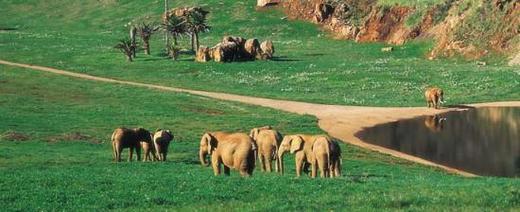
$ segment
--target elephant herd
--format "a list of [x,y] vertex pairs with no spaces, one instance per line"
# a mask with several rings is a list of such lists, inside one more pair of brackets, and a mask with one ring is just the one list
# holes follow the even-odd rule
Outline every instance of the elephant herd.
[[141,161],[141,148],[144,152],[144,157],[143,161],[166,161],[169,145],[174,137],[170,130],[157,129],[155,133],[151,133],[147,130],[142,128],[135,128],[131,129],[125,128],[116,128],[112,134],[111,139],[112,143],[113,159],[117,162],[121,161],[121,153],[124,148],[129,148],[129,156],[128,160],[131,161],[133,157],[134,149],[137,155],[137,159]]
[[[221,175],[221,165],[225,175],[229,175],[232,169],[238,171],[241,176],[251,176],[256,165],[260,166],[262,171],[272,172],[274,162],[274,171],[284,175],[283,155],[288,152],[295,155],[295,170],[298,177],[304,172],[309,172],[309,166],[311,169],[310,176],[314,178],[320,171],[320,177],[337,177],[341,175],[341,150],[339,144],[326,135],[312,135],[298,134],[282,136],[280,132],[268,126],[251,129],[249,135],[245,133],[211,132],[204,133],[200,141],[199,152],[200,163],[204,166],[211,166],[215,175]],[[144,161],[149,160],[165,161],[169,144],[174,135],[168,130],[158,130],[153,134],[142,128],[129,129],[125,128],[117,128],[112,135],[112,141],[114,160],[121,161],[121,148],[130,148],[129,160],[132,159],[133,151],[137,151],[137,157],[140,161],[140,148],[144,150]]]

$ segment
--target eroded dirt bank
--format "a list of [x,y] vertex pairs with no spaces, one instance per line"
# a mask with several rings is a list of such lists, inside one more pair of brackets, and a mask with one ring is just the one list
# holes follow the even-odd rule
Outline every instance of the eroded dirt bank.
[[[16,63],[0,60],[0,64],[25,68],[67,76],[71,77],[97,81],[120,84],[156,89],[165,91],[182,92],[223,100],[239,102],[254,105],[268,107],[292,113],[314,115],[319,119],[319,126],[330,135],[347,143],[419,163],[444,169],[451,173],[456,173],[465,176],[475,176],[474,174],[433,163],[429,161],[393,150],[369,144],[364,142],[355,136],[355,133],[365,128],[388,122],[425,115],[431,115],[459,109],[455,108],[439,110],[430,109],[423,107],[373,107],[351,106],[329,105],[262,98],[230,94],[201,91],[164,86],[99,77],[46,67]],[[520,101],[513,101],[511,102],[500,102],[476,104],[466,105],[472,107],[495,106],[515,106],[520,107]]]
[[520,1],[508,0],[478,0],[474,1],[462,0],[445,0],[435,4],[418,3],[414,6],[405,6],[415,4],[395,5],[386,5],[377,0],[311,0],[307,1],[293,0],[287,0],[282,3],[283,9],[289,18],[307,20],[321,25],[336,38],[354,40],[358,42],[370,42],[377,41],[400,45],[410,40],[418,38],[433,38],[437,41],[435,47],[425,56],[431,59],[441,56],[448,56],[461,55],[469,59],[477,59],[486,55],[490,52],[506,55],[513,57],[520,49]]

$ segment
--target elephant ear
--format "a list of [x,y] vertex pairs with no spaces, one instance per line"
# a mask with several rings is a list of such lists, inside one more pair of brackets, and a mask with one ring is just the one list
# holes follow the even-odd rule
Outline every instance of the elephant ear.
[[212,153],[217,146],[217,142],[215,138],[209,133],[206,133],[203,137],[201,141],[201,146],[203,143],[203,142],[208,145],[208,154],[212,154]]
[[166,130],[165,132],[170,136],[171,140],[175,139],[174,138],[174,136],[170,130]]
[[299,136],[294,136],[294,137],[290,139],[292,140],[291,142],[290,153],[292,154],[301,149],[303,145],[303,139]]

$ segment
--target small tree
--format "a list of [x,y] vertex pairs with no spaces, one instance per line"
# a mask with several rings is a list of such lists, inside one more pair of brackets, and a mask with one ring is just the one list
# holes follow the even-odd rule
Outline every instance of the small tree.
[[205,22],[207,22],[207,18],[206,17],[209,12],[204,10],[201,8],[193,8],[188,14],[186,18],[186,27],[191,37],[191,42],[192,50],[194,51],[200,47],[199,42],[199,33],[203,32],[207,32],[209,31],[211,27]]
[[172,17],[169,17],[165,24],[164,23],[163,27],[168,33],[168,34],[172,36],[174,45],[177,45],[177,38],[187,34],[186,23],[186,21],[179,17],[175,16],[170,16]]
[[132,45],[132,41],[129,39],[121,39],[118,44],[114,46],[114,48],[120,50],[126,57],[129,62],[132,62],[133,60],[133,55],[134,49],[133,51],[134,46]]
[[145,54],[149,55],[150,53],[150,46],[149,42],[152,35],[154,33],[159,29],[159,26],[155,26],[157,25],[153,23],[149,23],[143,22],[142,23],[136,26],[136,28],[140,36],[143,43],[143,49],[145,50]]

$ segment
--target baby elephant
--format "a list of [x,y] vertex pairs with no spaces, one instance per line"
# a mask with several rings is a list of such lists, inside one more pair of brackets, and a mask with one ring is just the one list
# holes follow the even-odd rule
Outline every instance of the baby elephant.
[[164,130],[158,129],[155,133],[153,137],[153,141],[158,160],[161,161],[166,161],[166,159],[170,142],[172,141],[174,137],[170,130]]
[[432,107],[436,109],[437,109],[441,106],[439,105],[444,103],[443,98],[443,90],[437,87],[431,87],[426,90],[424,94],[425,95],[425,99],[427,103],[427,107]]
[[116,162],[121,161],[121,153],[124,148],[129,148],[130,152],[128,161],[131,161],[133,156],[133,152],[135,149],[137,156],[138,160],[140,160],[140,153],[141,149],[140,142],[143,141],[147,142],[151,142],[150,132],[145,129],[141,128],[135,128],[131,129],[125,128],[118,128],[114,130],[114,131],[111,137],[113,152],[113,157]]

